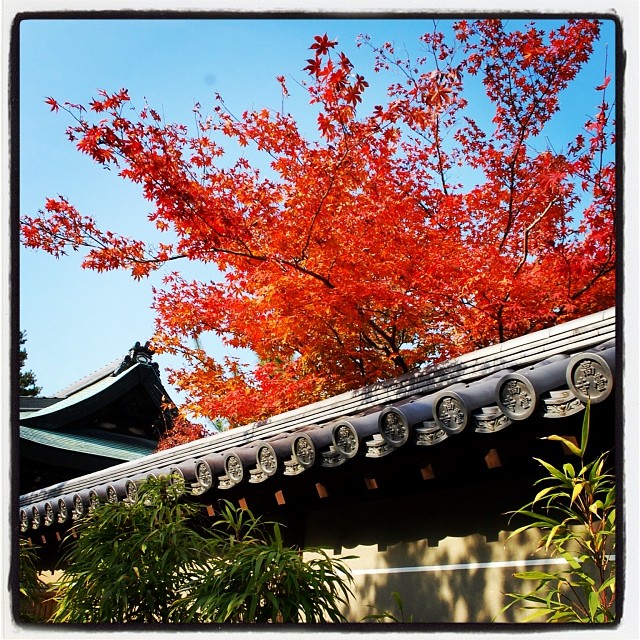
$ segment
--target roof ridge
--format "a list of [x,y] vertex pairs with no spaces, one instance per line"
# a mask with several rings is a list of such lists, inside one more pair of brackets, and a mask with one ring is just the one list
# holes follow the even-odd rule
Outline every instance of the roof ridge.
[[155,453],[135,462],[135,468],[126,463],[21,496],[21,503],[28,503],[93,484],[99,484],[114,478],[126,478],[132,473],[144,473],[152,469],[245,445],[253,441],[291,433],[297,429],[314,425],[322,425],[355,415],[377,405],[394,403],[418,394],[423,395],[433,393],[457,383],[469,383],[507,368],[520,369],[558,354],[575,353],[602,345],[615,337],[616,329],[615,307],[461,356],[413,374],[349,392],[275,416],[267,420],[226,431]]
[[91,373],[86,375],[65,387],[51,396],[54,398],[66,398],[73,394],[98,381],[113,374],[122,360],[121,356]]
[[143,347],[140,342],[136,342],[134,346],[130,348],[126,354],[115,359],[109,363],[64,388],[52,396],[55,398],[66,398],[99,381],[109,376],[119,374],[127,368],[138,362],[143,363],[150,363],[153,352],[149,347],[148,341]]

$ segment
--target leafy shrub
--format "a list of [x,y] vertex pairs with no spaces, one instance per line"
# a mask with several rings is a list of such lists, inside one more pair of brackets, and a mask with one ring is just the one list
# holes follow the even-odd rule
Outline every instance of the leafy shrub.
[[186,608],[187,619],[198,619],[208,622],[345,622],[339,605],[346,605],[350,593],[351,574],[344,561],[349,558],[331,559],[323,549],[316,548],[305,550],[314,557],[305,558],[300,550],[284,546],[279,524],[272,522],[263,522],[249,511],[236,510],[230,503],[225,503],[220,519],[214,525],[210,543],[212,551],[208,569],[184,598],[176,603],[177,608]]
[[580,447],[559,436],[550,436],[548,440],[561,441],[579,460],[579,466],[568,463],[559,469],[542,460],[537,460],[548,473],[535,484],[545,484],[531,502],[514,512],[530,521],[510,534],[509,539],[524,531],[537,529],[544,534],[539,541],[537,550],[550,550],[567,561],[568,568],[555,571],[529,571],[514,574],[516,578],[536,581],[536,585],[530,592],[506,594],[511,600],[502,611],[516,605],[533,611],[524,621],[542,618],[549,622],[606,623],[615,621],[615,541],[616,532],[615,481],[612,472],[604,469],[608,453],[604,453],[588,464],[584,461],[589,435],[590,407],[588,403],[584,417]]
[[139,487],[136,500],[99,505],[74,526],[77,540],[72,540],[63,558],[65,575],[58,584],[58,607],[52,621],[69,623],[278,622],[296,622],[345,621],[339,607],[347,603],[352,577],[343,559],[332,559],[321,549],[308,550],[317,556],[306,560],[298,549],[284,546],[279,524],[260,520],[249,511],[239,509],[225,502],[217,520],[211,525],[203,519],[202,506],[190,500],[183,485],[175,485],[164,479],[149,479]]
[[192,525],[199,510],[197,505],[183,499],[184,487],[163,480],[149,479],[139,489],[136,501],[101,504],[91,511],[73,527],[78,539],[66,538],[69,546],[62,559],[64,575],[58,584],[59,604],[52,621],[73,623],[96,622],[120,623],[129,622],[179,622],[181,612],[172,609],[173,602],[207,564],[205,541]]
[[39,577],[37,567],[37,552],[35,547],[26,539],[20,539],[19,544],[19,614],[21,622],[41,622],[36,612],[39,604],[45,591],[45,585]]

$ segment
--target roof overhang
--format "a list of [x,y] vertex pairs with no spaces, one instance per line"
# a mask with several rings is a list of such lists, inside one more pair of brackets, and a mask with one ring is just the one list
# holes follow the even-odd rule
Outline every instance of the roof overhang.
[[71,395],[39,410],[20,414],[20,424],[29,427],[44,429],[57,429],[70,423],[83,419],[102,407],[114,401],[132,389],[138,386],[143,387],[151,399],[159,406],[162,402],[163,390],[156,369],[150,365],[137,363],[119,374],[106,376],[83,388]]
[[309,474],[327,473],[367,463],[383,466],[404,452],[429,449],[436,457],[438,451],[466,444],[471,435],[479,437],[529,423],[533,418],[557,420],[581,413],[588,399],[595,404],[608,400],[615,386],[615,310],[611,309],[463,356],[448,362],[291,411],[261,422],[221,433],[21,496],[20,501],[20,525],[23,532],[39,530],[40,534],[78,518],[97,500],[121,501],[134,495],[137,484],[150,475],[181,475],[194,492],[213,502],[241,486],[245,496],[275,478],[290,483]]

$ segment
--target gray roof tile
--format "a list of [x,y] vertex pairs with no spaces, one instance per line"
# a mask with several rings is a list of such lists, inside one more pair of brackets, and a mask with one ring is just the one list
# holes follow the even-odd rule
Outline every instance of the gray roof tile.
[[[516,412],[508,416],[501,408],[507,401],[506,393],[500,394],[500,384],[516,379],[530,385],[529,403],[544,405],[545,415],[560,416],[584,406],[572,390],[572,384],[586,389],[593,384],[611,389],[614,383],[615,353],[615,310],[608,310],[569,323],[471,353],[433,367],[291,411],[268,420],[211,436],[41,490],[21,497],[21,505],[27,514],[31,505],[116,483],[144,478],[148,474],[178,469],[199,493],[226,488],[241,482],[259,482],[261,476],[260,442],[271,443],[278,458],[277,473],[294,468],[299,475],[312,466],[332,467],[346,465],[356,456],[384,457],[396,450],[415,445],[427,445],[436,449],[443,440],[452,441],[464,432],[489,433],[509,427],[512,421],[522,419]],[[301,445],[299,458],[294,443],[285,447],[279,446],[279,439],[294,439],[298,436]],[[578,370],[589,379],[572,383],[572,370]],[[603,400],[607,395],[604,388],[599,392]]]

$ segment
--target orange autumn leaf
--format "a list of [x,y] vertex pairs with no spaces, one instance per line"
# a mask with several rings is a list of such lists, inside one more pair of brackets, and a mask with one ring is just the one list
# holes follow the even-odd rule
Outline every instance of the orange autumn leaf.
[[[101,93],[88,103],[94,122],[83,107],[47,99],[47,104],[75,118],[68,135],[83,153],[137,186],[151,206],[150,227],[171,239],[164,243],[122,236],[80,213],[63,198],[48,198],[41,213],[21,216],[22,243],[55,255],[82,249],[85,267],[100,271],[123,268],[139,279],[168,264],[173,270],[155,293],[156,351],[180,355],[186,364],[171,372],[170,382],[185,392],[185,411],[236,426],[258,419],[611,306],[615,303],[615,170],[613,106],[601,103],[586,123],[575,123],[574,140],[562,150],[538,149],[538,139],[559,108],[558,95],[570,85],[591,54],[599,28],[596,20],[569,20],[550,34],[532,26],[510,30],[498,19],[457,22],[452,34],[430,32],[421,39],[427,55],[420,62],[398,58],[389,43],[376,48],[364,38],[375,59],[376,75],[392,71],[387,102],[360,114],[370,83],[326,35],[314,38],[305,88],[317,119],[317,135],[306,136],[293,116],[261,109],[232,116],[221,97],[208,118],[196,107],[197,134],[191,135],[186,125],[167,125],[149,105],[130,118],[128,92]],[[257,361],[252,365],[230,357],[214,359],[201,345],[206,335],[215,335],[229,347],[249,350]],[[493,112],[481,121],[465,97],[465,81],[480,76]],[[269,176],[243,158],[227,162],[224,140],[253,149],[269,162]],[[210,264],[220,276],[211,281],[188,280],[179,273],[180,260]],[[466,186],[456,176],[468,166],[479,178]],[[496,58],[511,61],[509,66],[493,64]],[[171,442],[185,438],[186,427]]]

